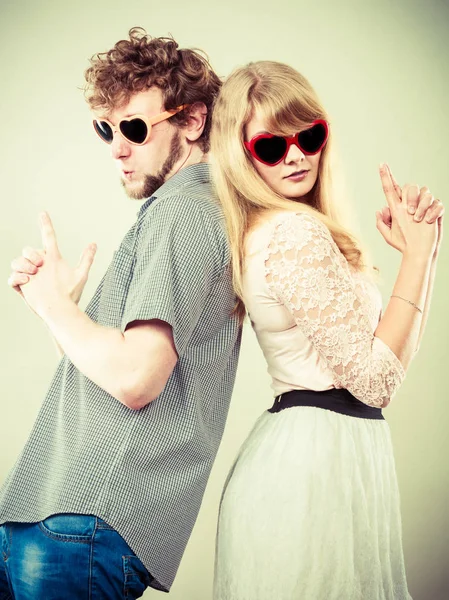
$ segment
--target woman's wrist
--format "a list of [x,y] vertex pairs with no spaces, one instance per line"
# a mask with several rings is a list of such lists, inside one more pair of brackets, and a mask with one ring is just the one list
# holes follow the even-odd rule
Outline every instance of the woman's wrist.
[[402,256],[403,260],[408,264],[413,264],[417,266],[426,266],[430,264],[436,260],[437,253],[436,251],[432,254],[423,254],[422,251],[418,251],[411,249],[407,249],[403,251]]
[[393,294],[389,297],[394,298],[396,298],[402,300],[406,302],[417,310],[422,314],[423,314],[423,310],[417,304],[406,298],[402,296],[395,294]]

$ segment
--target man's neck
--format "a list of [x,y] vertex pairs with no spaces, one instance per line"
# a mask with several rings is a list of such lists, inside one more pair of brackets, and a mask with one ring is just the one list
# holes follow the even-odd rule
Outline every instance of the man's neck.
[[166,176],[166,181],[184,169],[195,164],[208,162],[208,155],[202,151],[198,144],[192,144],[190,148],[186,149],[186,153],[174,167],[172,171]]

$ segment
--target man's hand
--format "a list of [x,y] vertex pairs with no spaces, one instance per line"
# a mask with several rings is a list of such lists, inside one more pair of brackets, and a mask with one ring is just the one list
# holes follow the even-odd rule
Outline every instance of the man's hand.
[[22,256],[12,262],[13,271],[8,281],[9,285],[19,292],[30,308],[42,318],[55,300],[66,296],[74,302],[78,303],[87,280],[96,250],[95,244],[90,244],[83,253],[77,267],[73,269],[63,260],[59,251],[54,230],[49,216],[44,212],[39,220],[43,244],[43,250],[36,250],[25,248]]
[[18,293],[23,297],[23,293],[19,287],[29,282],[30,276],[35,274],[40,266],[43,264],[44,252],[43,250],[37,250],[29,247],[25,247],[22,252],[21,256],[14,259],[11,263],[11,267],[12,271],[8,280],[8,284]]

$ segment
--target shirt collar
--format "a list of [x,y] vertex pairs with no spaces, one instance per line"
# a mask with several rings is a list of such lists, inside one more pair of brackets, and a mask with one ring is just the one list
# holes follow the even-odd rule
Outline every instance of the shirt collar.
[[137,214],[139,218],[156,198],[161,198],[168,195],[172,195],[185,186],[194,183],[206,183],[210,182],[210,167],[208,163],[197,163],[184,168],[169,179],[159,188],[155,191],[153,195],[144,201]]

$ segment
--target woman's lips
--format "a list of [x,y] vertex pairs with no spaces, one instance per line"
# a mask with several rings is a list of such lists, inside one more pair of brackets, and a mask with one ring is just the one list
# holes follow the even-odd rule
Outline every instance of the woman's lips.
[[285,178],[294,181],[300,181],[304,179],[307,175],[309,171],[307,170],[303,170],[295,172]]

